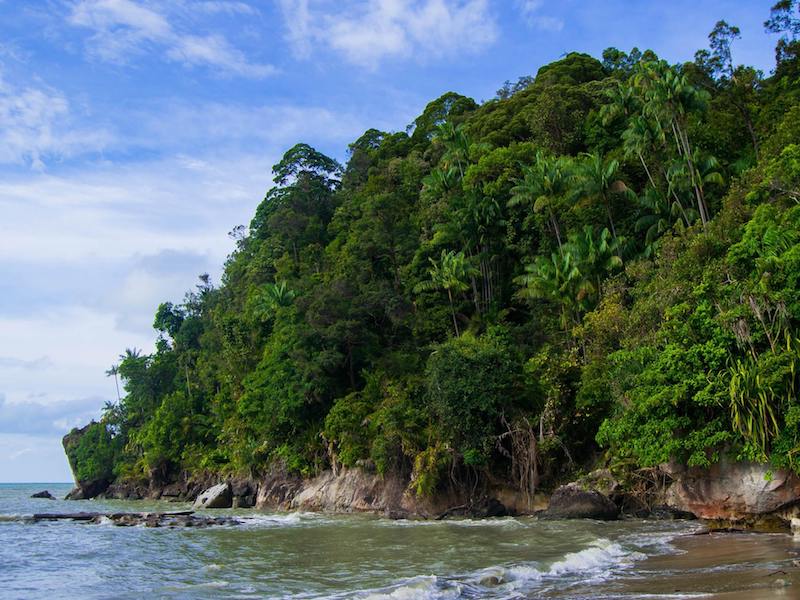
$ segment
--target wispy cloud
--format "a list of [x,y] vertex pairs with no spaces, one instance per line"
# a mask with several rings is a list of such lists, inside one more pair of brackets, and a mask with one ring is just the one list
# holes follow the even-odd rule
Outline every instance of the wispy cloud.
[[[73,25],[89,29],[94,32],[88,42],[89,53],[102,60],[126,64],[133,56],[145,53],[159,53],[166,59],[189,67],[202,66],[213,68],[223,73],[257,79],[275,74],[277,70],[274,66],[250,61],[242,51],[232,45],[224,35],[217,33],[198,35],[179,23],[171,21],[168,14],[161,9],[166,5],[162,3],[136,2],[132,0],[78,0],[72,7],[68,20]],[[244,13],[250,6],[241,2],[203,2],[197,8],[210,12]],[[181,20],[175,15],[174,21]]]
[[498,29],[490,10],[488,0],[379,0],[372,2],[353,2],[337,5],[336,10],[325,10],[329,5],[311,0],[279,0],[287,30],[287,38],[298,56],[308,57],[315,45],[321,45],[340,53],[348,62],[367,68],[376,68],[383,60],[396,58],[439,59],[462,53],[470,54],[480,51],[495,41]]
[[37,402],[13,403],[8,401],[3,393],[0,393],[0,434],[65,434],[73,427],[84,424],[90,419],[98,417],[103,406],[103,398],[95,397],[83,398],[70,401],[63,401],[49,404]]
[[63,157],[75,154],[101,150],[111,141],[111,134],[101,126],[83,128],[75,125],[75,116],[65,95],[58,90],[39,83],[19,87],[5,81],[0,71],[0,164],[7,163],[29,164],[33,169],[42,170],[48,157]]
[[192,3],[192,9],[212,14],[243,15],[255,15],[260,12],[254,7],[244,2],[231,0],[209,0]]
[[564,20],[547,14],[542,14],[542,10],[546,4],[544,0],[515,0],[516,5],[526,23],[532,27],[543,31],[554,32],[560,32],[564,27]]

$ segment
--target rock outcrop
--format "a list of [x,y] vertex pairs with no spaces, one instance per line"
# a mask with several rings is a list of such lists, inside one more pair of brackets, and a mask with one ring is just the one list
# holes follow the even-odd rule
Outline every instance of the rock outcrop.
[[49,491],[45,490],[38,492],[31,495],[31,498],[46,499],[54,500],[56,499]]
[[239,525],[241,521],[228,517],[208,517],[195,515],[190,511],[177,512],[127,513],[103,513],[91,512],[69,513],[41,513],[33,515],[25,520],[33,522],[63,520],[67,520],[98,524],[107,523],[123,527],[141,526],[150,527],[206,527],[218,525]]
[[733,528],[737,527],[773,530],[777,521],[783,522],[786,528],[800,505],[800,478],[795,474],[781,470],[772,470],[769,465],[741,462],[734,462],[724,459],[708,468],[687,468],[669,464],[665,468],[674,481],[666,491],[665,502],[669,507],[693,513],[698,517],[713,522],[721,527],[728,523]]
[[210,509],[231,508],[233,504],[233,497],[230,484],[227,481],[216,485],[206,490],[199,494],[193,504],[193,508],[198,509]]
[[557,488],[551,497],[547,510],[540,514],[538,518],[549,519],[582,519],[615,520],[619,517],[619,508],[606,496],[595,489],[586,489],[574,482]]

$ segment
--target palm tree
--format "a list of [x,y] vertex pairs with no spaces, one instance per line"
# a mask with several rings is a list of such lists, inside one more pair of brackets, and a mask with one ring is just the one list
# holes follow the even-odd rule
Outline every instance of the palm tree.
[[602,106],[600,113],[603,124],[607,126],[619,118],[627,119],[637,112],[640,104],[633,87],[627,84],[619,82],[616,86],[606,91],[606,96],[609,98],[610,102]]
[[289,306],[296,296],[296,292],[287,288],[286,282],[283,281],[278,283],[268,283],[264,288],[265,293],[268,300],[273,306]]
[[645,231],[646,256],[651,256],[656,246],[658,239],[676,223],[684,219],[688,226],[697,219],[697,213],[691,208],[685,209],[678,199],[672,202],[654,187],[648,187],[639,199],[640,205],[648,211],[636,221],[635,226],[636,231]]
[[113,376],[115,381],[116,390],[118,398],[118,402],[120,402],[121,398],[118,381],[118,365],[112,365],[109,369],[105,371],[106,376]]
[[526,265],[524,274],[516,278],[515,282],[523,287],[518,292],[519,297],[525,299],[543,299],[551,301],[558,305],[561,309],[560,322],[562,328],[566,331],[571,323],[578,323],[580,315],[580,300],[587,292],[586,283],[583,279],[574,256],[567,250],[559,254],[553,252],[549,258],[539,257],[535,263]]
[[524,203],[531,204],[534,212],[546,212],[558,243],[559,252],[563,254],[562,242],[558,222],[555,215],[559,202],[568,190],[572,171],[572,161],[566,157],[555,158],[538,151],[533,165],[522,167],[523,178],[517,180],[517,185],[511,190],[512,196],[508,203],[509,208]]
[[580,287],[578,300],[582,307],[590,308],[592,304],[600,298],[602,291],[602,280],[610,273],[622,267],[624,262],[620,256],[622,238],[613,237],[611,232],[605,227],[596,236],[595,229],[590,225],[586,225],[580,233],[571,236],[567,248],[574,258],[583,281]]
[[639,160],[643,167],[650,183],[653,187],[657,187],[651,171],[644,157],[645,153],[649,151],[659,142],[663,139],[663,132],[658,125],[658,122],[648,119],[641,115],[638,115],[631,118],[625,131],[622,133],[623,145],[626,157],[636,156]]
[[619,170],[619,162],[613,159],[605,160],[597,153],[583,155],[584,159],[579,165],[576,175],[577,189],[577,194],[590,201],[599,201],[604,205],[611,229],[611,233],[613,237],[617,236],[612,213],[611,198],[614,194],[625,193],[630,193],[626,185],[618,178]]
[[456,187],[458,183],[457,177],[458,173],[455,167],[448,168],[434,168],[429,175],[423,178],[424,193],[434,198],[445,196],[448,192]]
[[657,61],[642,65],[634,79],[636,85],[642,89],[645,100],[644,116],[657,121],[662,130],[672,132],[678,154],[686,164],[687,170],[696,201],[703,227],[707,226],[709,215],[704,196],[703,183],[696,168],[694,152],[688,137],[688,116],[691,112],[704,110],[710,97],[708,93],[693,86],[689,82],[686,74],[680,73],[663,61]]
[[444,289],[447,293],[450,306],[456,337],[460,336],[454,305],[453,294],[466,292],[469,288],[468,280],[478,274],[477,269],[470,264],[463,252],[458,252],[442,250],[439,261],[429,258],[431,266],[428,271],[430,279],[419,283],[414,289],[417,293],[423,291]]
[[457,169],[461,179],[463,179],[465,166],[469,160],[469,149],[470,145],[469,140],[463,131],[462,125],[456,126],[449,122],[444,122],[437,127],[435,139],[440,141],[445,147],[445,153],[442,157],[442,163],[445,169],[455,168]]

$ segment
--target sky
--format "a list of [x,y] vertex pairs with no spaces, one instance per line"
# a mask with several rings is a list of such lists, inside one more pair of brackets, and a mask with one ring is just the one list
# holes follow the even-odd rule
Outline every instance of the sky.
[[290,146],[303,141],[343,161],[348,145],[369,128],[403,131],[431,100],[450,90],[487,101],[506,80],[514,81],[573,50],[599,56],[605,47],[652,49],[672,63],[691,59],[719,18],[741,27],[743,38],[734,44],[734,61],[771,71],[775,39],[762,31],[771,3],[753,0],[602,0],[0,0],[0,482],[51,482],[72,480],[60,440],[69,429],[98,417],[105,402],[116,398],[115,382],[104,374],[126,348],[154,349],[153,315],[160,301],[178,302],[206,271],[216,282],[233,243],[227,234],[237,225],[247,224],[271,182],[270,169]]

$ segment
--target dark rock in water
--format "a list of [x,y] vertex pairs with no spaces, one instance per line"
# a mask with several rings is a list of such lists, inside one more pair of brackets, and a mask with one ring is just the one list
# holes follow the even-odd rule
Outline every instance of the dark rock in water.
[[85,481],[78,482],[78,486],[68,493],[65,499],[70,500],[82,500],[95,498],[106,491],[109,486],[110,481],[103,479],[99,480]]
[[603,520],[616,520],[620,514],[616,505],[606,496],[595,490],[585,490],[575,483],[559,487],[553,494],[547,510],[539,515],[539,519],[577,519],[581,518]]
[[405,520],[410,518],[409,512],[404,510],[398,509],[393,509],[387,508],[384,512],[384,517],[391,520]]
[[46,513],[34,514],[30,520],[34,522],[60,520],[67,520],[98,524],[106,522],[122,527],[143,526],[152,528],[161,527],[203,527],[241,524],[239,520],[226,517],[208,517],[196,516],[190,511],[180,511],[182,512],[152,513],[91,513],[87,512],[75,513]]
[[38,492],[31,495],[31,498],[35,498],[46,499],[54,500],[56,499],[49,491],[45,490]]
[[226,482],[214,486],[204,491],[198,496],[193,505],[195,509],[201,508],[205,509],[224,508],[232,508],[232,495],[230,485]]

